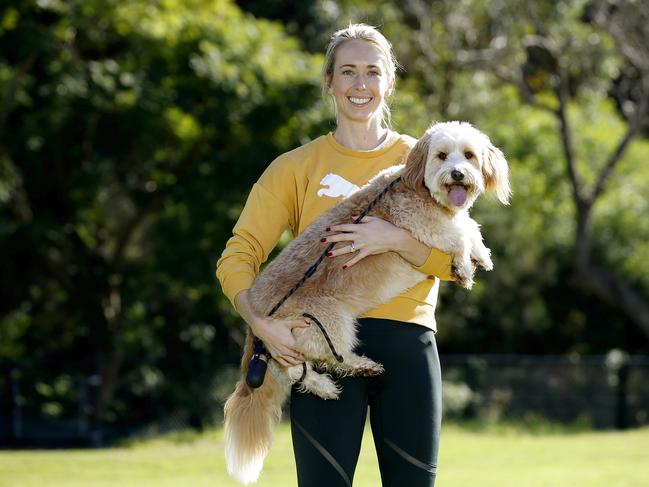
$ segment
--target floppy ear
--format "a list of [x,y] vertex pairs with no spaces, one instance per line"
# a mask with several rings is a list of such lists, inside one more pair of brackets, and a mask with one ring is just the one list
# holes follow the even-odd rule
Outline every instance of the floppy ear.
[[493,190],[498,198],[502,203],[507,205],[512,192],[510,187],[508,165],[504,155],[501,150],[491,144],[490,143],[484,151],[482,171],[485,179],[485,185],[487,189]]
[[424,179],[425,169],[430,143],[430,137],[428,133],[425,133],[412,148],[408,154],[403,175],[403,181],[406,186],[418,193],[425,195],[430,195],[425,186]]

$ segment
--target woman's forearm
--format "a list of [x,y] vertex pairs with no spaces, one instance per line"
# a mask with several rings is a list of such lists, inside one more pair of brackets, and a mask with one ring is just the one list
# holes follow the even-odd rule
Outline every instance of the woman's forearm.
[[245,290],[240,292],[235,296],[235,300],[236,308],[239,313],[246,323],[250,326],[253,333],[258,336],[257,333],[260,331],[257,329],[256,317],[250,305],[249,298],[249,290]]
[[406,230],[401,229],[399,233],[400,237],[395,244],[394,251],[396,252],[402,257],[416,267],[423,265],[426,261],[431,251],[429,247],[417,240]]

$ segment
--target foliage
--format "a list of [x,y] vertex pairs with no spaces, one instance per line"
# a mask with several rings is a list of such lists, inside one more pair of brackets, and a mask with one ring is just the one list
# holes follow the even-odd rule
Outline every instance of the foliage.
[[36,414],[48,404],[71,403],[77,399],[72,387],[57,394],[39,394],[38,384],[56,383],[64,376],[100,375],[96,419],[126,427],[174,413],[181,423],[202,424],[215,406],[209,390],[214,386],[214,372],[238,354],[238,344],[230,338],[233,320],[216,288],[212,269],[251,181],[275,155],[304,141],[311,133],[320,131],[322,117],[312,103],[319,91],[318,58],[302,53],[296,40],[286,35],[279,24],[253,19],[227,1],[78,1],[11,2],[2,7],[3,29],[0,41],[3,106],[0,242],[2,250],[1,359],[12,360],[23,384],[37,385],[24,391],[26,410]]
[[[647,338],[616,309],[584,292],[574,277],[575,210],[563,159],[554,88],[559,67],[568,72],[569,101],[567,115],[575,140],[579,168],[589,186],[629,123],[623,107],[635,94],[627,58],[620,54],[620,39],[611,37],[585,15],[591,1],[538,2],[467,0],[448,2],[369,0],[365,2],[314,0],[289,9],[281,2],[233,2],[229,0],[7,0],[0,8],[0,362],[20,385],[24,414],[58,418],[75,413],[85,389],[78,384],[90,384],[90,419],[123,432],[158,422],[155,431],[176,425],[212,423],[235,374],[244,327],[215,283],[213,268],[254,180],[274,157],[332,128],[320,91],[321,54],[331,32],[356,20],[378,25],[393,43],[401,69],[393,105],[393,128],[417,137],[433,119],[469,119],[491,136],[510,161],[514,195],[510,208],[484,198],[473,211],[495,256],[496,271],[479,274],[477,285],[470,294],[449,283],[443,284],[438,315],[441,352],[601,353],[616,347],[636,354],[649,351]],[[593,212],[593,256],[644,297],[649,294],[649,225],[645,220],[649,143],[639,137],[630,145]],[[6,373],[0,379],[0,395],[9,387]]]

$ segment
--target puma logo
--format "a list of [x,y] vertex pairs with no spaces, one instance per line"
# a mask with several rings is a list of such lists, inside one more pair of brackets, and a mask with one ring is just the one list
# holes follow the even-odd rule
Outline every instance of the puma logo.
[[317,194],[319,197],[326,196],[334,198],[342,196],[344,197],[356,191],[360,188],[337,174],[329,173],[320,181],[320,185],[325,186],[325,187],[318,190]]

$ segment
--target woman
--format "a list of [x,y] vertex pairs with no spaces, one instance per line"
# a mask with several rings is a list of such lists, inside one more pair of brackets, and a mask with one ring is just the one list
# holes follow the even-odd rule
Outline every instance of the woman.
[[[441,419],[441,379],[434,333],[436,329],[434,314],[439,279],[451,279],[451,257],[417,241],[407,232],[381,219],[367,216],[358,225],[349,223],[332,227],[322,241],[339,243],[329,257],[346,256],[343,267],[348,268],[366,256],[391,251],[399,254],[429,278],[414,288],[365,314],[359,321],[358,335],[362,344],[357,351],[383,364],[386,370],[379,378],[347,377],[338,379],[342,392],[338,401],[325,401],[313,395],[292,390],[290,410],[294,451],[299,485],[306,487],[351,485],[360,449],[368,406],[383,485],[434,486]],[[217,276],[225,293],[256,336],[262,339],[273,358],[283,366],[299,365],[304,358],[296,351],[292,328],[309,326],[303,321],[280,321],[254,315],[250,308],[247,290],[286,227],[297,235],[351,191],[364,184],[381,170],[399,163],[415,141],[412,137],[395,133],[386,126],[389,110],[386,100],[394,91],[396,64],[390,43],[373,27],[356,23],[333,34],[327,50],[323,72],[323,89],[334,99],[336,111],[336,130],[279,157],[267,169],[254,186],[217,266]]]

